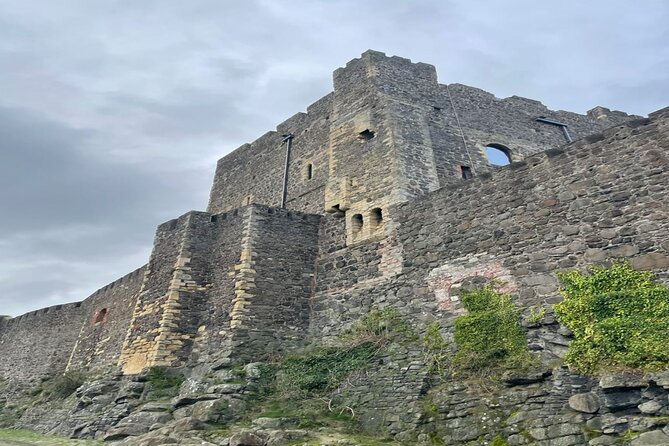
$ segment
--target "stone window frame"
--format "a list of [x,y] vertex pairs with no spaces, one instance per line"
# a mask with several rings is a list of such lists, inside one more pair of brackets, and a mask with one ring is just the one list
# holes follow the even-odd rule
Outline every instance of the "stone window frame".
[[[497,166],[502,166],[510,164],[514,162],[514,158],[512,150],[508,147],[502,144],[498,143],[487,143],[484,148],[486,158],[489,164]],[[504,164],[493,164],[490,159],[488,151],[490,149],[503,153],[502,154],[507,157],[508,163]]]

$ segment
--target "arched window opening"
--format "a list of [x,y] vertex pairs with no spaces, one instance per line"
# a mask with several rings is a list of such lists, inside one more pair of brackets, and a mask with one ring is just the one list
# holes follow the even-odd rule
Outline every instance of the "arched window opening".
[[312,179],[313,175],[313,166],[312,164],[308,164],[306,170],[306,179],[308,180]]
[[380,226],[383,222],[383,218],[382,209],[380,208],[373,208],[371,212],[371,220],[372,226],[376,228],[376,227]]
[[502,145],[498,144],[488,144],[486,147],[486,153],[489,163],[493,165],[500,166],[508,165],[512,162],[510,150],[506,147]]
[[94,320],[94,324],[96,324],[101,323],[106,321],[108,311],[107,308],[102,309],[96,313]]
[[353,235],[357,235],[362,229],[364,224],[363,217],[361,214],[354,214],[351,221],[351,226]]

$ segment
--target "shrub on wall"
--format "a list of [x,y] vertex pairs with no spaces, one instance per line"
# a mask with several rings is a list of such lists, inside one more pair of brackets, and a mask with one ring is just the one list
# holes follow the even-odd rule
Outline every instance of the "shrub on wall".
[[509,295],[499,293],[491,284],[476,290],[463,292],[460,300],[469,313],[456,319],[454,337],[458,349],[453,360],[453,370],[456,375],[466,377],[483,376],[496,377],[506,370],[527,368],[535,361],[528,349],[526,335],[520,324],[520,311],[513,303]]
[[554,306],[557,319],[574,333],[574,339],[564,360],[574,369],[580,372],[591,374],[610,369],[623,368],[636,368],[649,371],[665,368],[669,363],[669,289],[655,280],[652,273],[635,271],[628,263],[614,263],[610,268],[593,266],[588,275],[575,271],[558,274],[563,283],[561,290],[565,300]]

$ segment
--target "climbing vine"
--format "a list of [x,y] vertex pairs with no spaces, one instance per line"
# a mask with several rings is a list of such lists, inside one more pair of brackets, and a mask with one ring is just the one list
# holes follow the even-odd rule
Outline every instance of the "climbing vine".
[[557,319],[574,333],[574,339],[564,360],[574,369],[583,373],[593,374],[610,369],[621,368],[636,368],[646,370],[662,369],[669,365],[669,289],[656,281],[652,273],[636,271],[628,263],[615,263],[610,267],[593,266],[587,275],[576,271],[559,274],[562,283],[561,292],[565,300],[554,306]]
[[532,364],[534,359],[528,348],[526,335],[520,324],[520,311],[513,303],[509,295],[500,293],[491,285],[471,291],[463,292],[460,300],[469,313],[456,319],[454,338],[458,349],[453,359],[454,374],[462,376],[486,376],[492,378],[506,370],[527,368]]

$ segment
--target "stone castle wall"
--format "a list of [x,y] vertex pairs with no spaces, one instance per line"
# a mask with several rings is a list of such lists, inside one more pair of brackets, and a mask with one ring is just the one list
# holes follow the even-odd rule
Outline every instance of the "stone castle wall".
[[[464,311],[458,299],[460,287],[498,280],[519,306],[536,310],[561,300],[556,272],[608,263],[614,260],[628,260],[634,268],[652,271],[669,286],[669,246],[666,235],[669,230],[669,207],[666,196],[669,179],[669,108],[642,119],[630,122],[583,139],[563,148],[531,156],[506,168],[493,170],[467,182],[438,190],[420,199],[396,206],[397,242],[401,247],[401,270],[379,280],[379,274],[364,269],[383,258],[378,242],[366,241],[339,253],[340,268],[329,268],[325,262],[319,270],[319,283],[325,283],[314,296],[310,332],[312,338],[320,340],[337,334],[374,308],[396,307],[419,330],[434,321],[440,321],[445,339],[452,339],[453,321]],[[374,377],[375,387],[363,382],[357,390],[360,396],[359,416],[375,419],[378,425],[397,433],[416,423],[422,409],[423,379],[420,351],[409,351],[384,362],[396,361],[395,367],[380,367]],[[546,364],[553,363],[566,353],[568,342],[553,319],[550,324],[530,326],[528,336],[531,350],[540,353]],[[584,391],[583,386],[568,383],[584,381],[563,371],[547,384],[539,404],[551,417],[565,406],[570,395]],[[482,431],[475,431],[472,438],[459,438],[458,424],[463,419],[453,418],[451,409],[462,402],[462,388],[444,397],[455,405],[444,408],[444,421],[458,441],[475,439]],[[521,398],[509,406],[507,415],[526,408]],[[359,276],[350,273],[359,269],[368,272]],[[405,401],[400,411],[397,407],[397,401]],[[339,287],[326,286],[339,281]],[[462,417],[477,413],[473,409]],[[473,398],[468,407],[476,406]]]
[[[250,144],[245,145],[219,161],[207,212],[190,212],[158,227],[149,264],[95,293],[80,305],[66,306],[0,322],[0,354],[8,358],[0,372],[6,376],[19,369],[29,378],[70,369],[102,369],[119,363],[126,373],[135,373],[148,366],[183,366],[214,361],[222,357],[250,358],[304,343],[307,331],[316,338],[332,335],[369,310],[371,305],[396,305],[419,321],[458,311],[451,289],[466,276],[504,276],[523,303],[554,299],[557,284],[549,271],[599,262],[611,257],[631,258],[641,266],[663,264],[666,247],[654,245],[658,230],[654,224],[631,226],[626,206],[645,205],[662,191],[661,184],[646,184],[644,197],[632,194],[650,167],[626,146],[610,150],[626,135],[625,143],[658,128],[659,114],[651,124],[634,120],[636,126],[607,131],[606,136],[584,138],[571,145],[564,154],[554,151],[566,142],[561,128],[535,121],[540,115],[566,123],[575,139],[631,118],[625,114],[598,107],[584,115],[550,110],[537,101],[516,97],[499,99],[484,91],[458,84],[440,85],[433,66],[369,51],[334,72],[334,91]],[[507,147],[516,163],[507,168],[491,170],[483,150],[491,142]],[[287,210],[279,208],[285,159],[282,134],[294,134],[289,169]],[[464,181],[462,167],[471,167],[478,178]],[[633,216],[647,215],[634,206]],[[605,154],[597,158],[591,146]],[[596,214],[578,214],[594,208]],[[551,148],[547,155],[532,155]]]
[[192,212],[158,227],[155,245],[120,358],[120,365],[126,373],[136,373],[147,367],[156,366],[177,367],[232,356],[239,360],[248,356],[278,351],[291,345],[291,337],[301,341],[308,322],[308,301],[312,292],[321,216],[293,212],[256,205],[251,205],[226,213],[214,214],[202,212]]
[[86,316],[80,326],[76,341],[67,363],[67,370],[105,370],[116,366],[124,339],[128,329],[139,291],[144,279],[145,267],[142,267],[111,283],[99,290],[82,302],[81,307],[82,313]]
[[144,275],[144,266],[98,290],[81,302],[54,306],[24,314],[15,318],[7,318],[0,321],[0,378],[20,383],[35,383],[43,378],[53,376],[68,370],[107,370],[116,366],[123,342],[129,326],[130,318]]
[[[307,108],[307,113],[298,113],[252,143],[244,145],[219,161],[212,189],[208,211],[215,213],[254,203],[276,206],[280,205],[286,152],[281,136],[290,133],[294,135],[288,172],[287,207],[304,212],[321,213],[338,209],[348,211],[347,220],[358,214],[366,218],[372,208],[386,208],[461,180],[463,166],[476,170],[489,166],[484,147],[492,143],[507,147],[514,162],[531,154],[565,145],[566,139],[561,127],[535,121],[539,117],[546,117],[567,124],[571,137],[577,139],[629,119],[626,114],[598,107],[583,115],[562,111],[551,111],[540,102],[515,96],[503,99],[481,90],[459,84],[439,85],[434,66],[396,57],[387,57],[382,53],[369,51],[334,72],[334,91]],[[354,239],[349,228],[349,243]]]
[[42,377],[51,376],[59,370],[64,370],[85,316],[81,307],[81,302],[54,306],[31,312],[15,318],[4,321],[0,328],[0,377],[19,382],[32,382]]
[[383,256],[379,241],[367,241],[322,256],[319,260],[319,287],[315,298],[311,326],[312,334],[336,331],[343,321],[356,319],[358,314],[367,312],[372,304],[397,306],[408,313],[428,320],[436,315],[451,316],[461,313],[457,297],[458,284],[473,277],[502,279],[521,305],[539,305],[559,300],[556,272],[626,258],[635,268],[653,271],[669,284],[669,246],[665,237],[669,226],[666,192],[669,158],[669,112],[664,110],[643,119],[617,126],[562,148],[538,154],[504,168],[483,173],[480,177],[436,191],[422,198],[396,207],[397,230],[396,242],[401,248],[401,271],[383,280],[373,280],[381,275],[376,272]]

